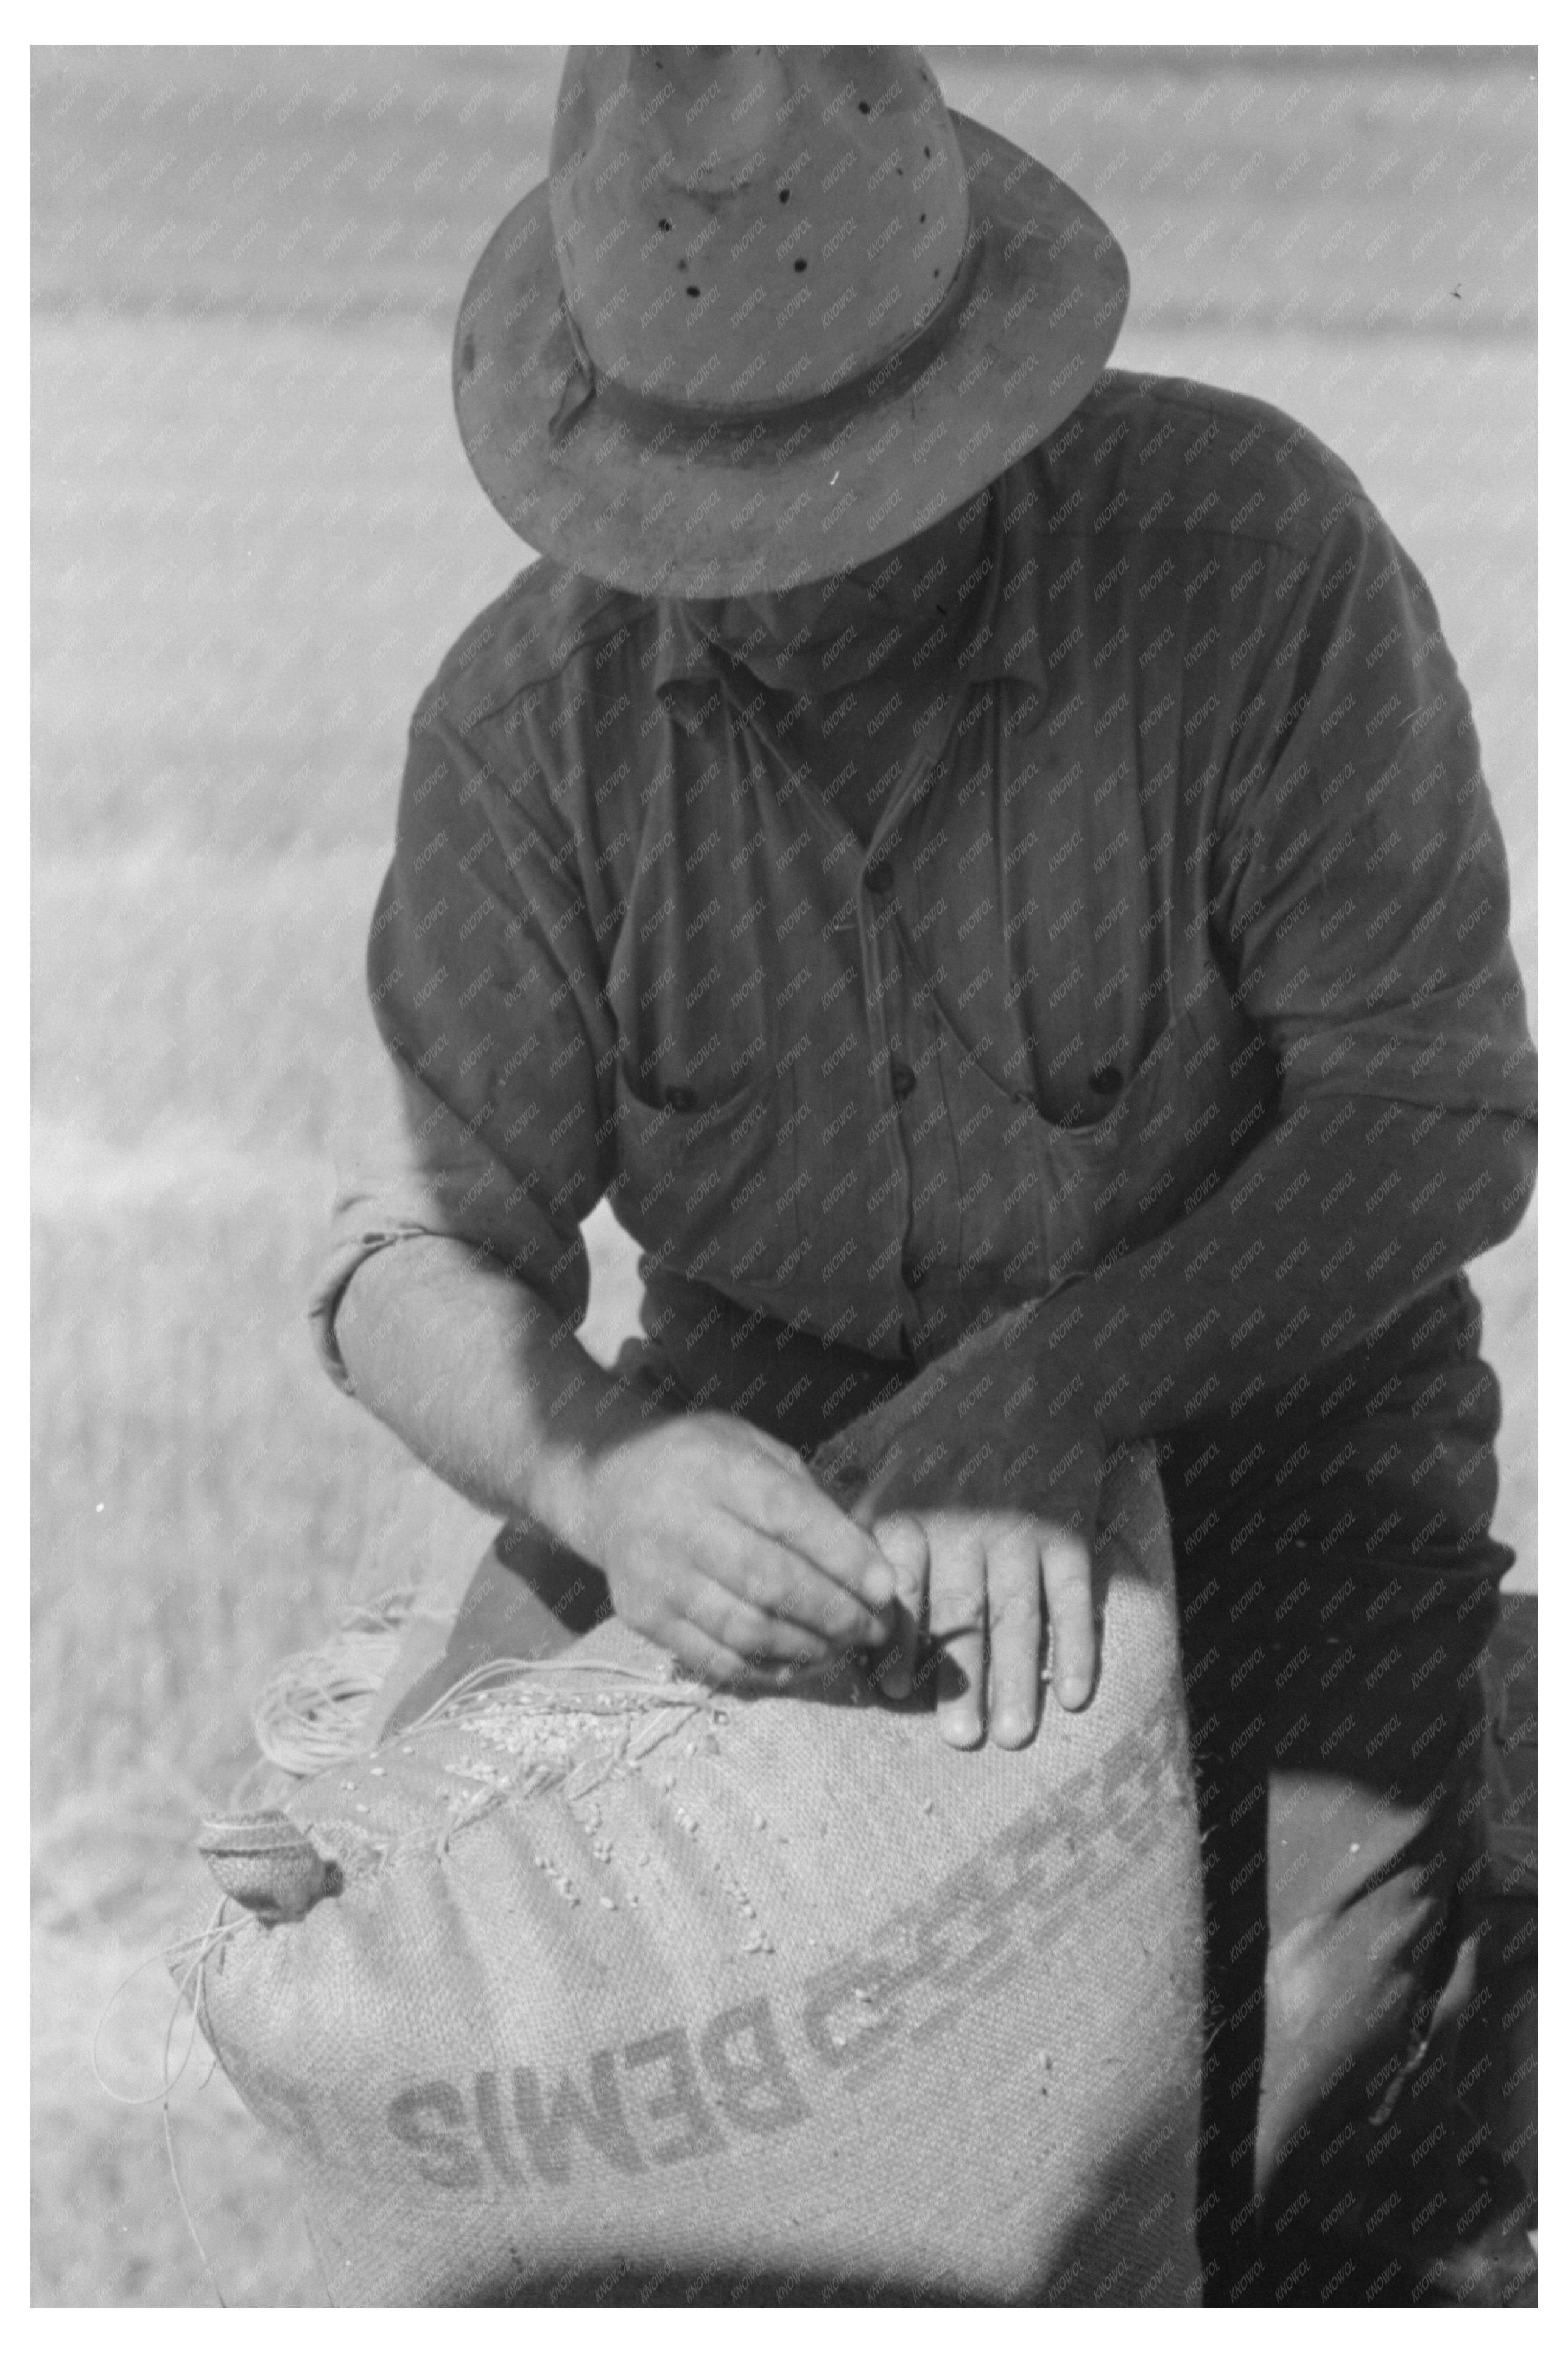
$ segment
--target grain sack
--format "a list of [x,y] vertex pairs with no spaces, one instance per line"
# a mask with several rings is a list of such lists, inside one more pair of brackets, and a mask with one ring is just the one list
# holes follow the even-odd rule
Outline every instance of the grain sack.
[[232,1827],[212,1862],[226,1888],[262,1912],[215,1944],[200,1989],[202,2025],[246,2104],[287,2146],[333,2298],[365,2305],[624,2300],[1153,2303],[1196,2300],[1192,2203],[1199,2045],[1200,1881],[1168,1543],[1153,1467],[1142,1452],[1113,1466],[1097,1555],[1104,1665],[1093,1704],[1073,1718],[1047,1697],[1041,1735],[1025,1752],[950,1750],[923,1706],[889,1707],[848,1671],[823,1695],[734,1699],[675,1680],[669,1661],[613,1620],[554,1661],[493,1672],[372,1753],[300,1782],[279,1812]]

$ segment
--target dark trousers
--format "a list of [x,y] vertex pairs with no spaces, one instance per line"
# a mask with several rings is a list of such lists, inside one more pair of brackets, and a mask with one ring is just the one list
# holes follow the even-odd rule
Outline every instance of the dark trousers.
[[1208,2304],[1343,2306],[1533,2302],[1524,2180],[1487,2126],[1488,2060],[1475,2061],[1480,1931],[1493,1883],[1487,1833],[1487,1711],[1479,1658],[1498,1612],[1494,1572],[1389,1571],[1364,1561],[1323,1564],[1300,1548],[1267,1560],[1202,1558],[1180,1576],[1188,1705],[1204,1837],[1209,2021],[1198,2175],[1200,2246]]

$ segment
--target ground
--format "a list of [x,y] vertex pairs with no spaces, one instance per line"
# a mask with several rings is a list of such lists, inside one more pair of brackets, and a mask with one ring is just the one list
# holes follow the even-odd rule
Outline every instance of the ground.
[[[152,1959],[109,2011],[97,2064],[121,2094],[154,2087],[174,1995],[157,1951],[201,1897],[189,1832],[247,1753],[247,1705],[273,1662],[317,1635],[348,1590],[483,1543],[479,1518],[423,1475],[314,1369],[299,1310],[329,1184],[328,1122],[370,1039],[359,972],[414,698],[465,619],[527,559],[471,481],[451,423],[447,333],[467,272],[495,220],[543,171],[560,52],[34,51],[35,1683],[36,1778],[35,2298],[48,2305],[167,2305],[212,2300],[169,2182],[158,2105],[116,2107],[93,2079],[91,2033],[121,1980]],[[948,98],[1070,176],[1123,237],[1135,293],[1118,361],[1253,390],[1300,417],[1349,459],[1427,575],[1470,691],[1513,870],[1516,943],[1535,1004],[1535,86],[1531,57],[937,52]],[[195,2215],[231,2302],[316,2301],[307,2240],[269,2146],[199,2055],[175,2099],[174,2146]],[[1534,1219],[1476,1271],[1507,1401],[1500,1530],[1535,1584]],[[595,1219],[594,1335],[605,1345],[636,1304],[625,1239]]]

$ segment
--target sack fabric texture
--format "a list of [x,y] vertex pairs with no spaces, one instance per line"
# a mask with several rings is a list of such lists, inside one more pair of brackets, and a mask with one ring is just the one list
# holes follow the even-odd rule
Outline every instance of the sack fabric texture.
[[1105,1485],[1096,1556],[1104,1663],[1091,1706],[1070,1716],[1047,1694],[1040,1735],[1026,1751],[953,1752],[936,1736],[928,1698],[894,1707],[847,1667],[807,1694],[738,1699],[673,1680],[670,1662],[614,1620],[552,1660],[490,1673],[368,1753],[296,1784],[283,1810],[327,1863],[311,1909],[217,1939],[202,1977],[201,2023],[245,2103],[286,2145],[333,2300],[367,2306],[618,2302],[1184,2304],[1199,2295],[1193,2211],[1201,2048],[1200,1874],[1169,1543],[1152,1461],[1139,1449],[1117,1457]]

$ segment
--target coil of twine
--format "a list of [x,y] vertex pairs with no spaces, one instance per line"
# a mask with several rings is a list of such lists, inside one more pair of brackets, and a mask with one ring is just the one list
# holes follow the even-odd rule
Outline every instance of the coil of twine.
[[318,1647],[284,1661],[269,1677],[254,1705],[252,1720],[258,1746],[269,1763],[301,1778],[362,1753],[372,1704],[395,1662],[406,1623],[416,1612],[416,1592],[401,1588],[350,1608],[339,1628]]

